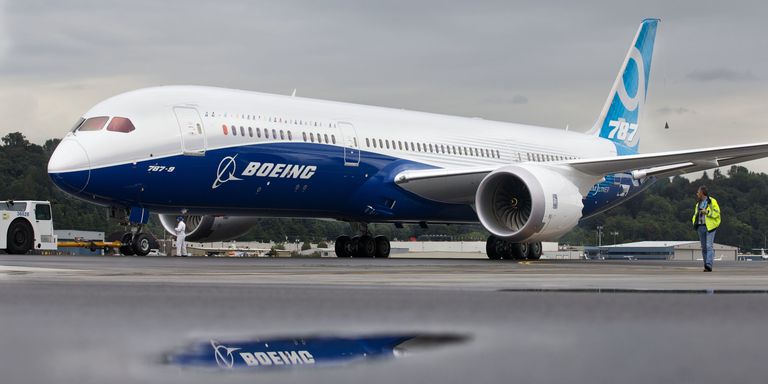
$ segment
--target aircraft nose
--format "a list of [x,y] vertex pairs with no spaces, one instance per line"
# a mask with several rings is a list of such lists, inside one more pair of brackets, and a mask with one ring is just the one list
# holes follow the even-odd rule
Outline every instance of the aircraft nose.
[[90,162],[87,153],[81,144],[75,138],[69,137],[61,141],[53,153],[48,164],[48,174],[56,185],[67,192],[76,193],[82,192],[88,184],[90,177]]

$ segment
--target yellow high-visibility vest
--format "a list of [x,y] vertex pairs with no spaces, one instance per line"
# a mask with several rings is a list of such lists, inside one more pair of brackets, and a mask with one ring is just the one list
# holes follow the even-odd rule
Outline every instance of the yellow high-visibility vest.
[[[711,231],[719,227],[721,220],[720,209],[717,200],[711,197],[708,197],[708,202],[706,210],[705,219],[705,223],[708,231]],[[699,209],[699,202],[697,201],[694,211],[692,222],[695,226],[697,224]]]

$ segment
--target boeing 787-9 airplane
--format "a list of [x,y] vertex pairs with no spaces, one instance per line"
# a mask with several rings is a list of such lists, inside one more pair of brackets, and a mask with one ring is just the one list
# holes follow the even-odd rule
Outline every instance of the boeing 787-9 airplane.
[[541,241],[555,240],[574,228],[580,220],[625,201],[648,187],[654,178],[714,168],[768,156],[768,143],[645,154],[639,154],[640,116],[646,97],[658,19],[642,21],[595,125],[586,133],[469,118],[200,86],[171,86],[142,89],[114,96],[88,110],[58,145],[47,168],[54,183],[69,194],[109,208],[110,215],[130,226],[123,238],[122,253],[145,255],[150,245],[142,229],[151,212],[158,213],[163,226],[172,233],[178,215],[186,216],[188,241],[219,241],[243,235],[259,216],[334,219],[350,222],[357,233],[338,236],[335,245],[338,257],[388,257],[389,239],[370,233],[368,223],[481,223],[491,234],[486,244],[489,258],[534,259],[541,257]]

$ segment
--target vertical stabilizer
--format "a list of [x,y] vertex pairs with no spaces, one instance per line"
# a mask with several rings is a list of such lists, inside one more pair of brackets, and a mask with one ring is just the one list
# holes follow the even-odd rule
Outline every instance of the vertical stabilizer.
[[639,146],[639,121],[641,109],[644,104],[647,94],[654,45],[657,27],[660,19],[645,19],[641,24],[633,42],[626,56],[606,102],[598,118],[590,132],[591,134],[614,141],[619,155],[632,154],[637,153]]

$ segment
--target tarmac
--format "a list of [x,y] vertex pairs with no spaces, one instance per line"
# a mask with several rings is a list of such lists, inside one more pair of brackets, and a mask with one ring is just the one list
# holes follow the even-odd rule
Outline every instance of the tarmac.
[[[628,383],[668,382],[683,383],[763,382],[768,375],[766,322],[768,310],[768,262],[719,262],[712,273],[703,273],[699,262],[557,260],[517,262],[465,259],[267,259],[0,255],[0,371],[4,383],[236,382],[391,383],[495,383],[499,382]],[[364,356],[324,365],[300,365],[268,369],[216,366],[221,356],[204,347],[219,339],[231,344],[243,340],[325,340],[329,337],[367,340],[373,335],[421,335],[431,342],[430,348],[373,359]],[[211,357],[213,366],[190,365],[171,358],[187,348]],[[445,343],[434,342],[435,335],[447,335]]]

